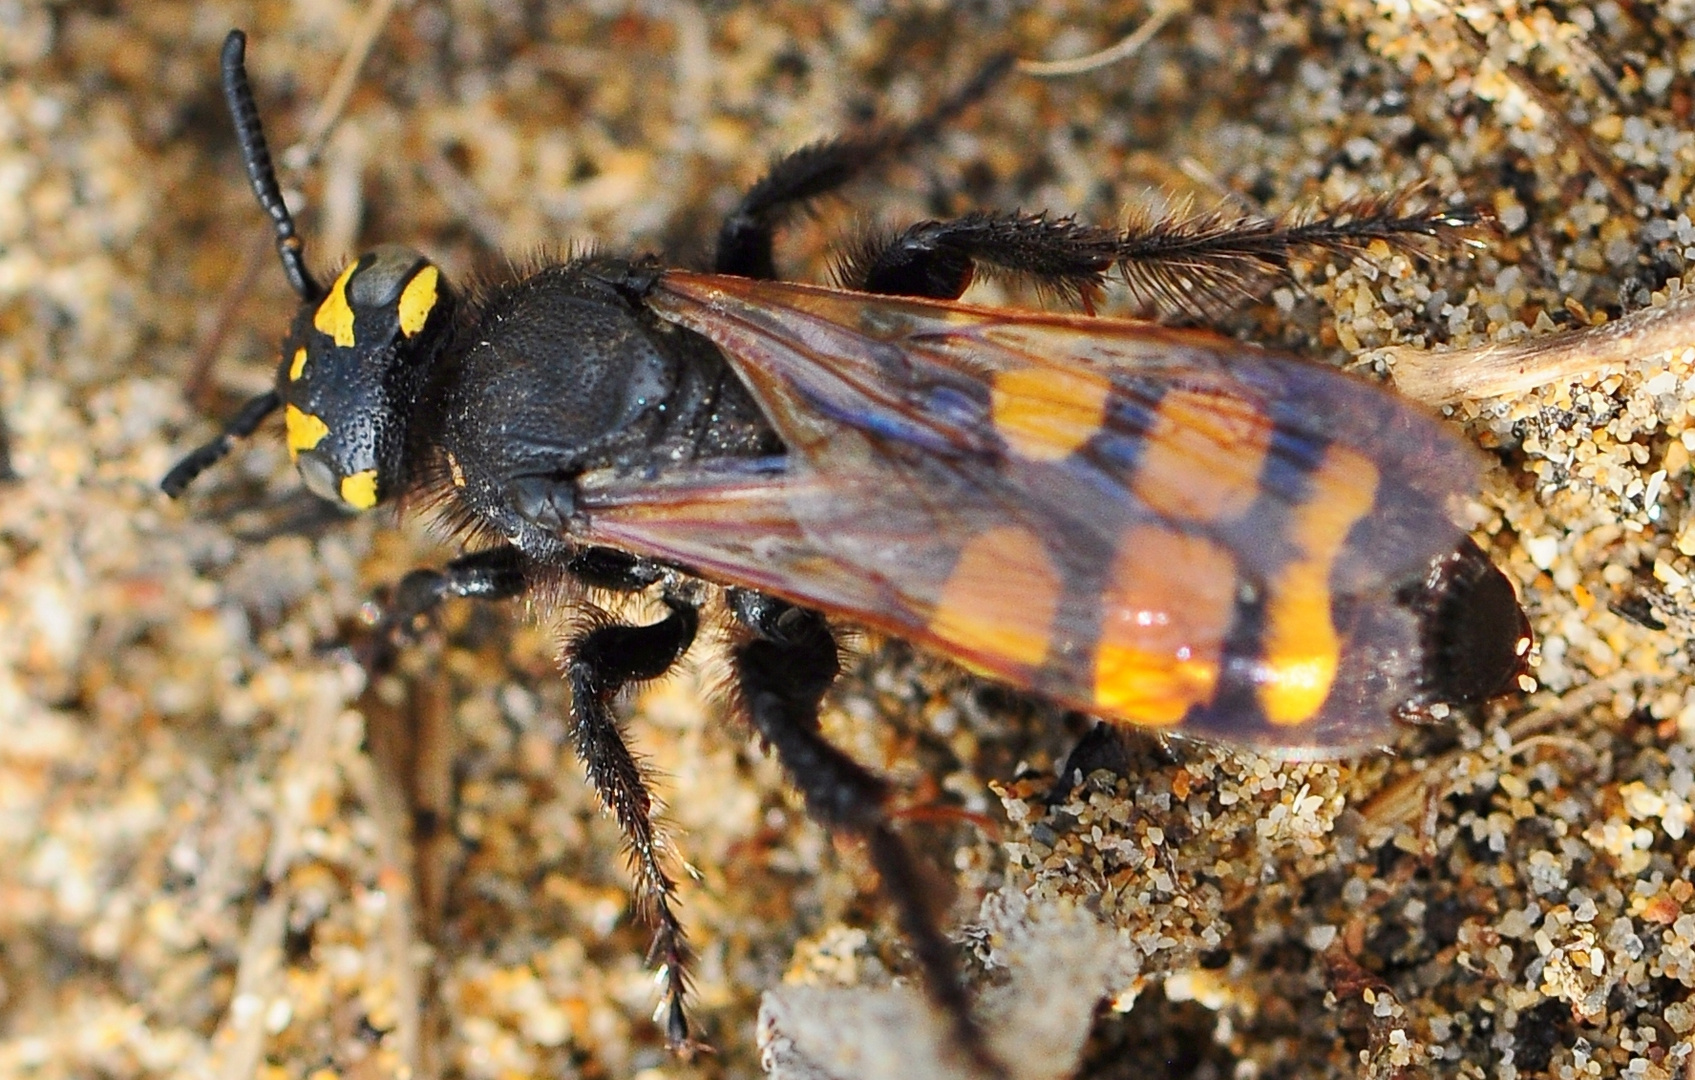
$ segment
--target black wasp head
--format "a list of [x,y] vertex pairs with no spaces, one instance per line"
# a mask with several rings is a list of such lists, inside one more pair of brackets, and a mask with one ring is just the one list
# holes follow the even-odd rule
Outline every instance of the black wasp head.
[[277,373],[277,393],[284,410],[289,451],[307,488],[322,498],[356,509],[368,509],[395,493],[403,483],[405,427],[425,375],[446,331],[451,302],[437,267],[413,250],[397,245],[384,245],[364,254],[346,267],[319,299],[304,302],[285,342]]
[[387,245],[366,253],[345,268],[326,290],[306,268],[299,236],[278,184],[244,65],[245,34],[231,30],[222,50],[223,88],[250,183],[261,209],[270,217],[282,267],[302,303],[283,346],[274,390],[250,400],[216,438],[181,459],[160,482],[165,493],[177,498],[197,476],[228,453],[236,439],[250,435],[278,406],[285,410],[288,446],[307,487],[322,498],[363,510],[398,492],[404,482],[405,428],[430,363],[450,333],[451,300],[437,267],[411,249]]

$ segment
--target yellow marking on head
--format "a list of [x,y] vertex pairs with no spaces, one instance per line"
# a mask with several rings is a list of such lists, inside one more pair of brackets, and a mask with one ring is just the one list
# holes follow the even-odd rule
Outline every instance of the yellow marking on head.
[[398,303],[398,315],[399,327],[403,335],[409,338],[416,335],[424,326],[438,299],[439,270],[434,265],[425,265],[404,287]]
[[377,502],[377,470],[369,469],[347,476],[341,480],[339,489],[342,500],[352,507],[363,510],[375,506]]
[[298,347],[294,355],[288,373],[288,377],[291,382],[300,380],[309,356],[305,347]]
[[1272,421],[1247,401],[1219,394],[1177,389],[1162,397],[1131,482],[1136,495],[1153,510],[1171,519],[1206,524],[1228,521],[1245,513],[1258,493],[1260,476],[1272,434]]
[[991,388],[992,420],[995,429],[1015,453],[1035,461],[1057,461],[1077,450],[1101,428],[1112,386],[1105,377],[1089,373],[1037,367],[1028,367],[994,373]]
[[1297,725],[1313,719],[1328,698],[1339,664],[1342,643],[1331,619],[1330,572],[1352,526],[1373,508],[1380,474],[1368,457],[1332,446],[1310,478],[1310,495],[1292,514],[1287,537],[1302,553],[1269,583],[1265,632],[1262,642],[1265,676],[1257,693],[1266,718],[1274,724]]
[[304,412],[291,403],[285,407],[285,417],[287,444],[291,459],[297,458],[298,454],[315,448],[329,432],[328,426],[316,416]]
[[1169,725],[1179,723],[1192,706],[1209,702],[1214,695],[1220,671],[1224,638],[1232,624],[1237,573],[1233,556],[1213,540],[1143,524],[1125,531],[1102,600],[1100,634],[1096,644],[1093,698],[1097,708],[1113,717],[1144,725]]
[[332,338],[339,347],[351,347],[354,343],[354,314],[346,299],[346,288],[351,277],[359,265],[357,261],[348,265],[336,279],[314,313],[313,324],[316,329]]
[[457,488],[465,488],[467,484],[462,466],[455,455],[451,451],[447,451],[446,457],[453,486]]
[[941,641],[961,651],[961,659],[984,669],[1005,671],[1007,661],[1033,669],[1045,659],[1063,585],[1041,539],[1026,529],[1006,525],[976,535],[966,544],[937,599],[927,629]]

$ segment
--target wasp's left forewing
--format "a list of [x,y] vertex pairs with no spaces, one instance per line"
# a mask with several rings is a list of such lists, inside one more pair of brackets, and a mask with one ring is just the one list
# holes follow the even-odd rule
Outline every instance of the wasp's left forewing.
[[1475,488],[1477,455],[1416,408],[1364,381],[1214,336],[1132,322],[899,299],[729,277],[667,273],[648,300],[661,315],[711,338],[723,349],[791,450],[783,462],[704,469],[637,485],[614,479],[584,487],[585,539],[616,545],[857,620],[950,654],[974,669],[1107,717],[1266,747],[1331,753],[1383,740],[1395,710],[1412,695],[1420,661],[1417,618],[1396,602],[1395,590],[1460,541],[1449,505]]

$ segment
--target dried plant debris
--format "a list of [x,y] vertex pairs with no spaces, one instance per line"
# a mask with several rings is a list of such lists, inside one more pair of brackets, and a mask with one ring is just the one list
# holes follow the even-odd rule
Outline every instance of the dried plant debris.
[[[1291,284],[1219,314],[1224,331],[1382,376],[1443,407],[1497,462],[1471,512],[1473,534],[1519,587],[1538,637],[1537,690],[1522,701],[1408,730],[1391,751],[1343,763],[1285,763],[1139,736],[1067,759],[1088,726],[888,643],[865,642],[824,723],[860,760],[893,776],[928,864],[945,869],[964,956],[1013,1076],[1668,1077],[1688,1075],[1695,1036],[1695,527],[1686,284],[1695,171],[1695,6],[1231,2],[1175,11],[1127,62],[1060,80],[1015,79],[925,153],[799,226],[778,255],[793,277],[824,282],[835,236],[973,210],[1047,212],[1107,228],[1185,203],[1270,220],[1424,184],[1494,216],[1482,248],[1294,262]],[[548,614],[457,610],[391,673],[369,681],[344,650],[377,588],[447,554],[425,533],[303,514],[280,441],[258,438],[190,514],[164,504],[154,485],[179,453],[268,380],[290,293],[267,261],[247,292],[227,289],[262,236],[215,91],[217,44],[232,25],[263,41],[278,146],[300,138],[361,32],[364,7],[225,1],[201,8],[0,3],[0,393],[14,479],[0,487],[0,1076],[420,1076],[871,1076],[894,1052],[947,1069],[860,855],[813,830],[765,758],[715,704],[715,655],[633,701],[631,735],[659,772],[688,878],[683,908],[701,955],[694,995],[717,1053],[685,1065],[665,1053],[617,839],[559,743],[566,710]],[[686,252],[772,154],[842,128],[879,103],[906,117],[995,50],[1059,60],[1109,47],[1149,13],[1134,3],[697,5],[662,2],[401,7],[381,28],[318,162],[283,179],[314,251],[340,254],[380,240],[419,245],[459,278],[503,255],[589,243]],[[973,296],[1034,302],[991,279]],[[201,400],[182,390],[204,356]],[[1132,303],[1109,285],[1099,310]]]
[[1388,350],[1395,387],[1409,396],[1438,405],[1450,405],[1459,400],[1518,397],[1531,391],[1582,382],[1593,382],[1627,371],[1668,391],[1684,382],[1695,359],[1695,296],[1680,289],[1656,303],[1600,325],[1552,333],[1552,320],[1539,316],[1538,336],[1483,344],[1461,350],[1437,351],[1407,347]]
[[[1014,1080],[1056,1080],[1076,1074],[1098,1006],[1132,984],[1139,970],[1137,949],[1089,913],[1073,905],[1031,900],[1020,893],[1002,890],[988,896],[972,932],[984,952],[977,1004],[995,1054]],[[958,1061],[915,988],[906,985],[837,987],[790,985],[766,994],[759,1018],[765,1066],[773,1080],[819,1080],[846,1076],[870,1080],[918,1075],[960,1079],[974,1075]]]

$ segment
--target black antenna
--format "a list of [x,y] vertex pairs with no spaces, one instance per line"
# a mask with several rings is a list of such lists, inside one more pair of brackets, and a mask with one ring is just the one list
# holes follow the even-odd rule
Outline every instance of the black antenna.
[[281,398],[273,389],[250,399],[235,417],[228,422],[218,437],[196,449],[179,461],[160,482],[161,490],[171,498],[178,498],[198,475],[229,453],[237,440],[249,436],[267,416],[280,406]]
[[244,60],[246,35],[237,28],[227,35],[221,54],[223,92],[234,124],[244,163],[255,195],[260,205],[271,218],[276,236],[278,253],[291,286],[304,302],[313,303],[323,298],[324,291],[307,270],[302,255],[302,243],[296,234],[293,219],[282,196],[246,72]]
[[[244,64],[246,37],[241,30],[230,31],[221,51],[222,85],[250,182],[259,204],[272,219],[280,260],[292,288],[306,304],[316,304],[325,292],[305,267],[301,243],[278,184]],[[172,498],[178,498],[196,477],[229,453],[238,439],[246,438],[281,405],[280,395],[273,389],[248,400],[216,438],[199,447],[179,461],[160,482],[161,489]]]

